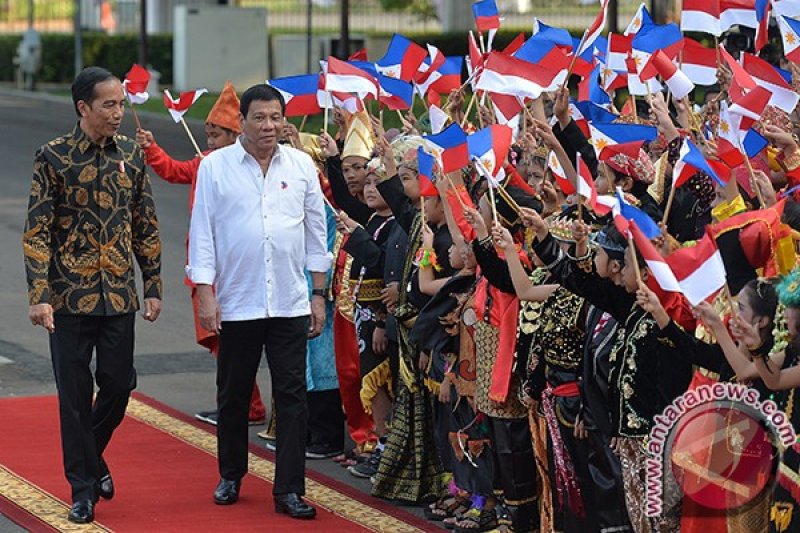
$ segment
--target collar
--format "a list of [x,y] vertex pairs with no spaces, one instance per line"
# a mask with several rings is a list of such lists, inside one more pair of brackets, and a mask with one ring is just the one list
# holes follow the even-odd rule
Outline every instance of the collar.
[[105,145],[101,146],[96,144],[82,129],[80,126],[80,122],[78,120],[72,132],[72,137],[76,140],[76,145],[80,153],[83,154],[87,152],[92,145],[102,150],[109,149],[118,150],[117,135],[115,135],[107,141]]
[[[244,149],[242,142],[241,142],[244,136],[240,134],[237,138],[233,146],[233,150],[234,150],[237,161],[243,163],[246,156],[250,155],[255,161],[255,158]],[[280,143],[278,143],[272,157],[272,161],[280,160],[283,149]]]

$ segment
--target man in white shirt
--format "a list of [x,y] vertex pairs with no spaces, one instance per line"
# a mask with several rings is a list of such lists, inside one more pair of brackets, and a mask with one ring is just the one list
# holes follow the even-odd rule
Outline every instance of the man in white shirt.
[[[247,473],[248,403],[262,354],[265,350],[271,373],[277,417],[277,461],[273,493],[276,511],[298,518],[314,518],[316,510],[303,501],[307,414],[305,364],[307,338],[320,335],[325,321],[324,289],[332,258],[327,249],[326,221],[322,194],[314,164],[306,153],[277,143],[284,124],[285,103],[280,93],[268,85],[255,85],[243,93],[240,103],[242,134],[233,145],[211,152],[199,166],[190,233],[188,274],[199,290],[199,318],[203,327],[220,334],[220,349],[217,372],[218,400],[218,454],[221,479],[214,493],[215,504],[225,505],[237,502],[242,478]],[[312,273],[313,297],[309,305],[304,266]]]

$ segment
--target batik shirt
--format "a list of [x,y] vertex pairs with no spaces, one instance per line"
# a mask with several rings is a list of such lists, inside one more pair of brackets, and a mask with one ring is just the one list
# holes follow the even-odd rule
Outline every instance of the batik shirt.
[[23,243],[30,304],[50,303],[56,313],[91,315],[113,315],[134,312],[139,308],[135,280],[134,255],[142,273],[145,298],[160,298],[162,293],[161,276],[161,246],[154,202],[142,150],[130,139],[117,134],[103,146],[96,145],[77,124],[73,131],[42,146],[35,154],[33,176]]

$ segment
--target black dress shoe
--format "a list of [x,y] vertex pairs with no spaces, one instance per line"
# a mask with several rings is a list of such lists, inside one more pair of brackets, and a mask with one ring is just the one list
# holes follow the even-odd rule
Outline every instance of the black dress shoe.
[[79,500],[72,505],[68,515],[68,519],[70,522],[83,524],[92,522],[94,519],[94,514],[93,509],[94,505],[92,501],[88,500]]
[[111,500],[115,494],[113,481],[108,466],[102,458],[100,460],[100,478],[97,485],[97,495],[107,500]]
[[288,514],[290,517],[300,519],[313,519],[316,515],[316,509],[308,504],[296,493],[286,493],[288,494],[276,495],[274,497],[275,511],[278,513]]
[[236,503],[238,500],[241,481],[239,480],[234,481],[222,478],[215,490],[214,495],[214,500],[217,505],[228,505]]

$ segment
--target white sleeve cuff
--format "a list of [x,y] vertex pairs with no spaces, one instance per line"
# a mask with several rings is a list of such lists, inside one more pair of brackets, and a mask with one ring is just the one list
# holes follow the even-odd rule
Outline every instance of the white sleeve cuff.
[[329,271],[333,262],[333,255],[329,252],[325,254],[308,255],[306,259],[306,269],[311,272],[315,272],[324,273]]
[[215,270],[213,268],[193,267],[187,265],[185,268],[187,275],[192,282],[196,284],[200,284],[213,285],[215,280],[216,274]]

